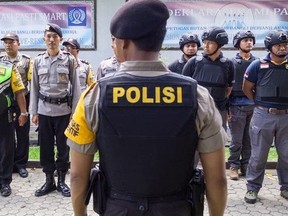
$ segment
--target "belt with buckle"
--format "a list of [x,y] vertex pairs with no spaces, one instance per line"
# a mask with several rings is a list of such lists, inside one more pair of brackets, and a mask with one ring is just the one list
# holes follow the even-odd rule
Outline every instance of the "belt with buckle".
[[138,202],[144,199],[147,199],[150,203],[154,203],[169,202],[174,201],[185,200],[187,197],[187,192],[185,191],[178,192],[174,194],[158,197],[136,197],[132,195],[125,194],[117,192],[113,190],[112,190],[108,192],[108,196],[109,198],[121,200],[133,202]]
[[261,106],[257,106],[258,108],[262,110],[266,110],[267,112],[268,113],[278,115],[284,114],[288,114],[288,109],[284,109],[270,108],[265,107]]
[[59,104],[64,103],[68,102],[68,97],[60,98],[56,98],[45,96],[40,93],[39,92],[39,97],[42,101],[47,102],[52,104],[56,104],[61,105]]

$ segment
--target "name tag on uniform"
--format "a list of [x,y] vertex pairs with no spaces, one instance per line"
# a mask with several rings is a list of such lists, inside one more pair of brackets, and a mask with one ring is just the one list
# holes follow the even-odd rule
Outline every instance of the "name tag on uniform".
[[189,84],[184,84],[178,85],[174,83],[170,84],[156,83],[151,83],[147,84],[137,85],[131,83],[129,84],[108,84],[106,91],[106,101],[105,101],[108,106],[192,106],[192,88]]
[[0,75],[5,75],[6,69],[4,68],[0,68]]

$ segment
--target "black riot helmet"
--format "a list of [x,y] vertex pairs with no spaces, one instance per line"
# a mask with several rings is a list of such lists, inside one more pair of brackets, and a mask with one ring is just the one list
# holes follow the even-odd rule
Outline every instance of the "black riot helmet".
[[179,45],[181,50],[182,50],[185,44],[190,43],[196,43],[198,48],[202,45],[201,44],[197,34],[187,33],[183,35],[182,35],[179,41]]
[[215,41],[218,45],[220,47],[225,46],[223,45],[228,44],[228,35],[226,31],[223,28],[219,27],[212,27],[209,29],[204,31],[201,37],[203,43],[204,39],[205,40]]
[[254,34],[250,31],[240,31],[238,32],[237,32],[233,38],[233,45],[235,48],[239,48],[240,47],[240,43],[242,39],[248,38],[252,38],[253,40],[253,45],[255,44],[256,40]]
[[271,47],[274,45],[282,43],[288,43],[288,36],[286,31],[282,30],[274,30],[276,31],[271,31],[265,38],[264,40],[265,48],[271,51]]

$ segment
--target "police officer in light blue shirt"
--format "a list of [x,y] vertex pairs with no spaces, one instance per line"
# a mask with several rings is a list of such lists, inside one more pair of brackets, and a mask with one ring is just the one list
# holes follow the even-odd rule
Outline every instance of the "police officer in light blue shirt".
[[[38,136],[40,147],[40,161],[43,171],[46,175],[46,180],[43,186],[35,192],[35,196],[43,196],[57,189],[63,196],[70,197],[70,189],[65,183],[65,176],[68,169],[69,153],[69,149],[66,143],[66,139],[64,131],[69,122],[71,111],[71,92],[73,92],[74,80],[76,64],[76,60],[70,53],[60,50],[59,45],[62,40],[62,32],[59,26],[53,23],[45,25],[44,40],[48,50],[35,57],[32,80],[31,84],[30,105],[29,109],[32,116],[32,122],[39,127]],[[58,181],[56,186],[53,174],[57,169],[58,177]],[[57,153],[54,152],[55,141],[56,141]]]

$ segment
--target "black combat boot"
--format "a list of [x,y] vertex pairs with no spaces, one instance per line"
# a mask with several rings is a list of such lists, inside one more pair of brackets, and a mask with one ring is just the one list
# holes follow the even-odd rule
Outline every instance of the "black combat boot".
[[70,191],[70,189],[66,183],[65,185],[65,180],[66,172],[58,171],[57,172],[58,178],[57,187],[57,191],[63,193],[61,194],[65,197],[69,197],[71,196]]
[[36,190],[35,195],[36,196],[38,197],[41,196],[45,195],[55,190],[56,190],[56,186],[54,178],[53,173],[51,174],[46,174],[46,181],[42,187],[40,189]]

